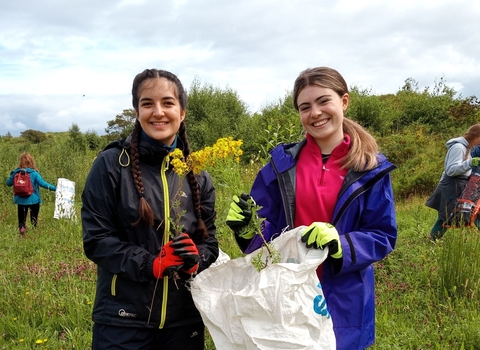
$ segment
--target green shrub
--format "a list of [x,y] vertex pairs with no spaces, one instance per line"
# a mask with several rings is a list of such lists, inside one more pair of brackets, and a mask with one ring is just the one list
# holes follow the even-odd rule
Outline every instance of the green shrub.
[[382,151],[392,163],[399,167],[392,174],[392,184],[396,197],[401,198],[406,198],[413,195],[428,195],[433,192],[440,178],[443,168],[444,157],[446,153],[445,140],[441,136],[437,135],[428,134],[422,126],[416,125],[404,129],[397,134],[378,138],[378,142]]
[[372,132],[382,135],[388,135],[392,127],[393,113],[389,108],[389,104],[385,103],[381,96],[374,96],[371,90],[362,90],[357,87],[355,87],[350,90],[350,100],[346,115],[350,118],[358,122],[358,123]]
[[45,133],[38,130],[35,130],[29,129],[20,133],[20,135],[31,143],[35,144],[46,141],[48,137]]

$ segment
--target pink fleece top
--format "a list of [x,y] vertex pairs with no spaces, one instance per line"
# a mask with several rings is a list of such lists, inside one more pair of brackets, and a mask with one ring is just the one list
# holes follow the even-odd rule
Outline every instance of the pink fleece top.
[[[350,149],[350,137],[345,134],[343,142],[334,149],[325,163],[323,163],[321,150],[311,135],[307,134],[307,143],[301,151],[299,157],[296,167],[296,173],[295,214],[294,223],[295,227],[303,225],[309,226],[313,222],[331,222],[333,213],[337,198],[348,169],[341,169],[341,165],[340,161],[345,157]],[[318,276],[321,277],[321,265],[317,271]]]
[[296,209],[294,223],[296,227],[303,225],[307,226],[316,221],[325,222],[331,222],[334,208],[336,203],[338,194],[342,185],[348,169],[341,169],[341,165],[340,161],[344,158],[350,149],[350,138],[345,134],[344,141],[333,150],[325,164],[323,163],[321,150],[312,137],[307,133],[307,143],[300,153],[296,169]]

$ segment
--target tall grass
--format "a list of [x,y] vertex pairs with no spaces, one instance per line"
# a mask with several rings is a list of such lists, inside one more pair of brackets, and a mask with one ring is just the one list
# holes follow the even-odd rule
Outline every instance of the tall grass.
[[440,257],[440,292],[444,292],[447,298],[464,298],[468,300],[473,300],[478,299],[480,288],[480,264],[478,261],[480,249],[480,240],[477,228],[459,229],[451,230],[442,243],[443,247]]
[[62,349],[69,348],[88,349],[90,345],[88,334],[91,324],[90,311],[94,296],[96,270],[93,263],[85,259],[81,243],[81,226],[70,221],[53,219],[53,198],[45,200],[41,208],[38,225],[36,229],[27,224],[28,229],[24,238],[18,234],[15,205],[11,204],[11,212],[1,226],[2,236],[0,240],[0,283],[2,296],[0,303],[0,349],[30,349],[35,346],[41,349]]
[[[449,230],[440,242],[434,244],[428,240],[428,233],[436,218],[436,213],[424,205],[425,198],[416,197],[411,199],[397,202],[398,240],[396,249],[383,261],[376,263],[376,343],[371,349],[480,349],[479,255],[480,237],[477,229]],[[58,220],[53,218],[55,196],[52,192],[41,189],[43,201],[36,231],[29,224],[25,238],[18,234],[16,207],[13,203],[11,188],[0,186],[0,315],[0,349],[89,349],[91,341],[91,311],[95,293],[96,267],[83,254],[81,224],[64,219]],[[78,200],[94,153],[74,157],[64,145],[55,148],[55,153],[33,147],[29,150],[34,156],[45,180],[55,183],[57,177],[66,177],[76,182],[76,209],[78,215],[81,204]],[[235,189],[248,191],[258,166],[240,170],[234,167],[212,174],[217,192],[217,232],[221,249],[234,258],[242,255],[224,221],[232,195],[236,193],[226,184],[233,180],[239,182]],[[17,164],[21,149],[10,146],[0,151],[0,169],[5,178]],[[216,348],[207,333],[207,350]]]
[[[397,202],[397,219],[399,231],[396,249],[384,260],[375,264],[376,270],[376,302],[377,306],[376,325],[376,343],[373,349],[480,349],[480,301],[472,295],[478,295],[479,289],[478,263],[479,253],[473,250],[480,242],[480,236],[477,229],[449,229],[442,240],[433,244],[428,238],[430,229],[436,219],[436,212],[424,206],[425,198],[417,197],[405,201]],[[467,286],[469,293],[459,292],[458,286],[464,286],[468,277],[470,282]],[[468,240],[462,239],[467,233]]]

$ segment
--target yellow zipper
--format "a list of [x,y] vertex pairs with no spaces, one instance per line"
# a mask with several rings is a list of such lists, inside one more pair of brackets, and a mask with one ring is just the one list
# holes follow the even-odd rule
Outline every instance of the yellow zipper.
[[117,274],[114,274],[111,282],[111,294],[112,296],[116,296],[116,286]]
[[[164,200],[164,226],[165,228],[164,233],[164,237],[163,246],[169,242],[170,222],[169,218],[170,212],[169,193],[168,184],[166,176],[166,172],[168,168],[169,160],[169,156],[167,155],[162,163],[160,174],[161,180],[162,180]],[[168,293],[168,276],[163,278],[163,292],[161,312],[160,323],[159,328],[162,329],[165,323],[166,317]]]

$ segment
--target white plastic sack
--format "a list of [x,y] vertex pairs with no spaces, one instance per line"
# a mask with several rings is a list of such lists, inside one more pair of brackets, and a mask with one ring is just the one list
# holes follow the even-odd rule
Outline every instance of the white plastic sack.
[[59,178],[57,182],[56,191],[54,218],[59,219],[61,218],[76,219],[74,204],[75,196],[75,182],[72,181],[65,178]]
[[242,258],[233,259],[204,270],[193,279],[191,289],[194,302],[215,343],[217,350],[262,349],[276,350],[283,349],[309,349],[336,350],[336,345],[332,321],[327,309],[322,289],[316,274],[316,268],[327,258],[328,250],[307,249],[300,239],[305,226],[281,234],[272,243],[282,256],[282,262],[270,265],[258,272],[251,262],[260,250],[254,252]]
[[229,255],[228,254],[224,252],[219,248],[219,255],[214,263],[211,264],[211,267],[216,266],[223,263],[228,261],[231,260]]

